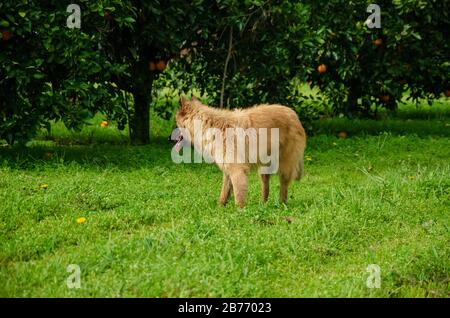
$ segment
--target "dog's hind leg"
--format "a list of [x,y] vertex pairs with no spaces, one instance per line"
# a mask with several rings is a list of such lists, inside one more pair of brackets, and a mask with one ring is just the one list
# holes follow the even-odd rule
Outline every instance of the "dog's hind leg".
[[268,174],[260,174],[261,184],[261,198],[262,202],[266,202],[268,198],[269,193],[270,175]]
[[230,177],[233,189],[234,196],[235,200],[235,202],[240,208],[244,208],[246,199],[248,188],[248,180],[247,171],[244,169],[236,169],[230,173]]
[[223,181],[222,188],[220,196],[220,200],[219,200],[221,205],[225,206],[229,198],[231,189],[232,186],[230,177],[226,174],[224,172],[223,177]]
[[279,177],[280,181],[280,203],[286,203],[288,190],[289,183],[291,182],[291,177],[285,174],[281,173]]

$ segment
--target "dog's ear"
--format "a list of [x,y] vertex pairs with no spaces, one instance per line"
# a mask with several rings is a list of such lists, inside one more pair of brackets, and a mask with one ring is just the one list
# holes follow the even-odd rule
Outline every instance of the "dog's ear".
[[181,96],[180,99],[180,101],[179,114],[183,116],[184,115],[187,113],[188,104],[188,100],[183,96]]
[[184,109],[187,108],[188,104],[188,100],[183,96],[181,96],[180,99],[180,109]]
[[180,99],[180,106],[184,106],[185,105],[187,101],[185,97],[183,96],[181,96]]

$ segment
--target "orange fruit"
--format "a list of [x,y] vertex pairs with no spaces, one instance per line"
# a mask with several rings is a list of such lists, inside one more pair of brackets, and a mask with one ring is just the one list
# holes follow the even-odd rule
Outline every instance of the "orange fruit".
[[107,127],[109,125],[108,121],[102,121],[100,124],[101,127]]
[[161,72],[165,70],[164,69],[166,68],[166,62],[164,60],[160,60],[156,65],[156,69]]
[[450,89],[446,89],[448,90],[445,90],[444,94],[446,97],[450,97]]
[[379,46],[383,43],[383,40],[380,38],[379,38],[373,41],[373,43],[374,45]]
[[321,64],[317,67],[317,71],[321,74],[325,73],[327,70],[327,66],[325,64]]
[[381,95],[380,97],[379,95],[379,100],[383,103],[388,103],[390,99],[390,96],[388,95]]
[[345,139],[347,137],[347,133],[345,131],[341,131],[338,133],[338,137],[341,139]]
[[284,218],[289,224],[294,222],[295,220],[295,218],[291,216],[288,216]]
[[104,16],[107,20],[111,20],[112,17],[110,12],[111,11],[107,10],[104,12]]
[[150,61],[152,62],[149,62],[149,69],[152,73],[153,72],[156,70],[156,66],[154,62]]
[[11,32],[7,31],[2,31],[2,40],[6,42],[6,41],[10,40],[11,36]]

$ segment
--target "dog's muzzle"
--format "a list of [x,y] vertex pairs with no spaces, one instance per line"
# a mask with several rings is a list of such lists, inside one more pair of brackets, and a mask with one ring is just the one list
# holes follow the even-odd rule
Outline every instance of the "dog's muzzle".
[[179,135],[176,140],[177,140],[176,144],[175,145],[175,149],[177,152],[181,152],[180,151],[182,147],[183,141],[183,136],[180,132]]

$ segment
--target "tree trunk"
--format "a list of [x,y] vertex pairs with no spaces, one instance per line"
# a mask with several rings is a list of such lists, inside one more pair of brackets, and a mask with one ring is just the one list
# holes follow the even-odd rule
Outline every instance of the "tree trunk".
[[356,115],[358,108],[357,99],[358,99],[356,95],[351,91],[350,92],[348,96],[347,107],[347,113],[350,115]]
[[133,77],[132,92],[134,99],[134,113],[129,117],[130,137],[131,144],[136,145],[144,145],[150,143],[150,116],[149,111],[151,100],[151,92],[153,80],[153,77],[146,67],[137,64]]
[[359,97],[357,85],[354,84],[356,83],[350,83],[349,91],[348,94],[347,99],[346,112],[348,116],[352,116],[357,115],[358,109],[358,97]]
[[150,123],[149,108],[151,100],[151,97],[146,94],[139,92],[133,91],[134,103],[134,112],[129,120],[130,134],[130,140],[133,145],[144,145],[150,143]]
[[227,54],[225,62],[223,74],[221,91],[220,96],[220,107],[221,109],[224,105],[225,86],[225,82],[227,77],[228,64],[231,57],[233,45],[233,27],[231,27],[230,30],[229,41],[229,45]]

